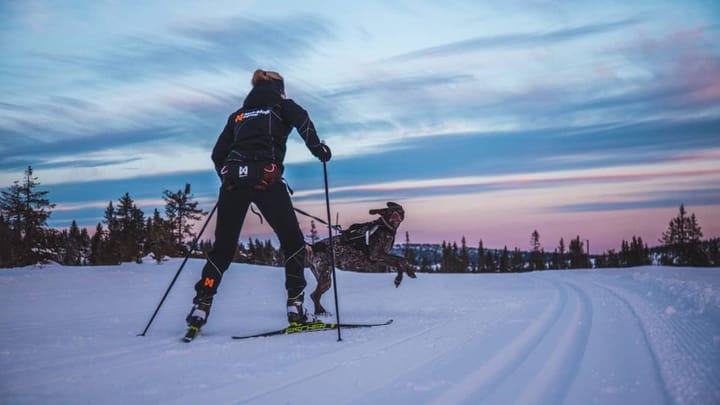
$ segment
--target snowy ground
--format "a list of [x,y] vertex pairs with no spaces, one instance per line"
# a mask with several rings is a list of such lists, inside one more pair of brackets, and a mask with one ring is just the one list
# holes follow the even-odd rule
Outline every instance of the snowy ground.
[[[340,343],[335,331],[234,341],[229,336],[278,328],[285,323],[282,269],[234,264],[226,275],[204,334],[190,344],[181,343],[184,322],[202,262],[190,260],[145,338],[136,336],[143,329],[181,261],[175,260],[159,266],[154,264],[75,268],[55,266],[0,271],[0,313],[3,327],[0,339],[0,401],[4,404],[196,404],[200,403],[313,404],[559,404],[720,404],[720,270],[651,267],[595,271],[554,271],[520,274],[454,275],[420,274],[395,290],[391,274],[365,274],[338,272],[341,320],[350,322],[395,320],[391,326],[343,331]],[[334,307],[331,290],[323,300],[328,309]]]

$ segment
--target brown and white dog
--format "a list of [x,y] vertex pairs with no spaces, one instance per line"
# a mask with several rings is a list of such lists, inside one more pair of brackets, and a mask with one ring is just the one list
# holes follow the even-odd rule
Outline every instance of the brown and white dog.
[[[397,230],[404,218],[404,211],[401,205],[393,202],[387,202],[387,208],[369,210],[370,215],[380,215],[375,221],[359,224],[354,224],[333,238],[336,268],[344,270],[373,272],[394,271],[398,272],[394,282],[397,287],[401,284],[404,271],[410,278],[416,278],[415,269],[404,257],[393,255],[389,253],[393,246]],[[311,246],[311,252],[308,256],[308,263],[317,281],[317,287],[311,295],[314,304],[316,316],[329,314],[320,303],[321,296],[331,287],[332,279],[332,271],[329,239],[324,239]]]

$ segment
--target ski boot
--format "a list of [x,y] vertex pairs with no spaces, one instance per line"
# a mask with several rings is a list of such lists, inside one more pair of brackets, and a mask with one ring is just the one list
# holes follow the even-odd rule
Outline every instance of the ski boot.
[[287,310],[288,322],[290,326],[296,326],[313,322],[314,320],[309,316],[307,311],[303,307],[304,296],[304,292],[294,297],[288,298],[287,303]]
[[188,325],[188,330],[184,338],[184,341],[189,342],[195,338],[200,331],[200,329],[207,321],[212,303],[212,299],[200,298],[194,298],[194,304],[190,312],[186,318],[186,321]]

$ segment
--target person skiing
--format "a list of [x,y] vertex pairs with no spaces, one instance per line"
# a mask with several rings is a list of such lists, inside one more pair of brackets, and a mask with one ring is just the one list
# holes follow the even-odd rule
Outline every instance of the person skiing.
[[306,111],[291,99],[286,98],[283,77],[276,72],[257,69],[253,74],[251,82],[252,88],[246,97],[241,108],[231,114],[212,151],[212,157],[216,170],[222,181],[217,204],[217,221],[214,246],[208,254],[200,279],[195,285],[196,293],[191,311],[186,319],[189,327],[188,334],[194,336],[207,321],[212,303],[223,275],[229,266],[236,250],[238,238],[248,209],[252,202],[256,205],[279,239],[285,260],[285,285],[287,292],[287,318],[290,325],[306,323],[307,312],[303,308],[305,282],[304,271],[306,251],[304,238],[295,213],[287,186],[282,180],[287,138],[294,127],[312,154],[324,163],[331,159],[331,149],[319,140],[314,125]]

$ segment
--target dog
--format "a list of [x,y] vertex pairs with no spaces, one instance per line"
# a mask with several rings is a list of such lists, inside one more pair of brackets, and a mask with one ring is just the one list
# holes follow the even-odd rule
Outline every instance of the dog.
[[[402,281],[404,271],[410,278],[416,278],[415,269],[404,257],[393,255],[389,253],[394,244],[397,229],[404,219],[404,210],[401,205],[393,202],[387,202],[387,208],[369,210],[369,215],[380,215],[376,220],[364,223],[351,225],[348,229],[333,237],[336,268],[353,271],[396,271],[397,275],[393,281],[397,288]],[[323,294],[332,286],[332,266],[330,253],[330,238],[314,243],[308,250],[308,265],[317,281],[317,287],[310,295],[314,305],[315,315],[321,316],[330,314],[321,304],[320,300]]]

